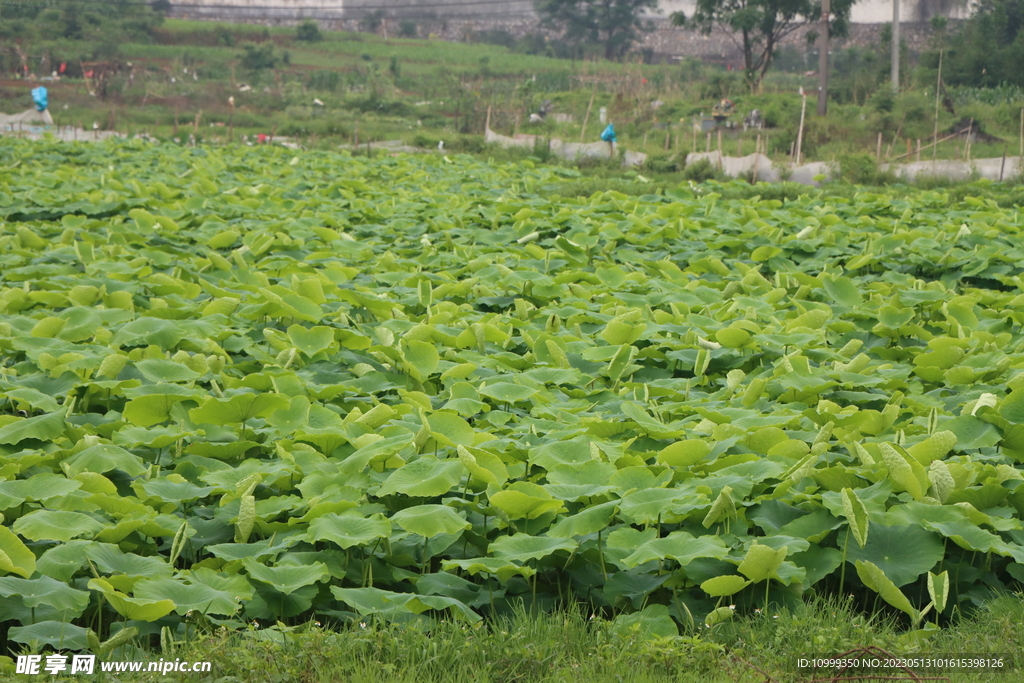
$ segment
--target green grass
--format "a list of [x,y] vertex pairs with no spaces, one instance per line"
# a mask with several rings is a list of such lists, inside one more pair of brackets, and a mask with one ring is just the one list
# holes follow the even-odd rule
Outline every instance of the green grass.
[[[161,651],[136,650],[130,645],[106,658],[110,661],[149,659],[211,661],[209,674],[134,674],[131,681],[174,681],[181,683],[252,681],[331,683],[338,681],[385,683],[545,683],[586,681],[596,683],[738,683],[806,681],[810,676],[797,676],[794,660],[798,654],[836,655],[868,646],[901,656],[920,654],[1014,654],[1024,647],[1019,625],[1024,619],[1024,598],[1010,594],[989,603],[969,615],[960,615],[942,631],[906,631],[896,619],[880,612],[868,617],[837,598],[811,600],[792,611],[784,609],[737,619],[672,638],[648,638],[643,633],[615,629],[611,623],[574,608],[540,615],[518,610],[489,623],[472,626],[454,621],[385,624],[368,619],[343,625],[311,623],[293,627],[280,626],[231,634],[197,623],[187,642],[164,641]],[[949,674],[950,683],[976,683],[1017,680],[1018,673],[1002,674]],[[0,679],[7,680],[1,667]]]

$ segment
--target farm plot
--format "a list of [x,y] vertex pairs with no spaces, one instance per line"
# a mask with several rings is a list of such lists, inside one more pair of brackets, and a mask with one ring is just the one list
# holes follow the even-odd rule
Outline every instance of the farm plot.
[[520,602],[544,608],[575,600],[659,635],[730,618],[735,612],[800,601],[809,592],[854,594],[863,605],[901,610],[908,625],[934,620],[1024,580],[1024,372],[1021,215],[974,198],[949,209],[942,194],[924,191],[908,202],[881,195],[740,203],[689,189],[638,198],[608,192],[585,199],[549,198],[562,170],[487,164],[461,157],[367,159],[275,149],[188,149],[127,143],[75,146],[5,142],[0,155],[0,513],[0,605],[11,647],[97,648],[117,631],[175,636],[192,626],[360,617],[477,619]]

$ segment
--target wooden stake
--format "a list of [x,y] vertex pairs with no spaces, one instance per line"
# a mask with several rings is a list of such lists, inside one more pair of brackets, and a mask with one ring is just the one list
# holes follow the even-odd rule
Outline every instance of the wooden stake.
[[882,149],[883,135],[880,131],[877,136],[876,155],[876,160],[881,162],[882,153]]
[[485,134],[490,131],[490,127],[491,113],[492,109],[490,104],[487,109],[485,124]]
[[194,132],[197,136],[199,132],[199,127],[202,114],[202,110],[197,112],[194,122]]
[[585,134],[589,118],[596,95],[596,81],[595,83],[595,87],[588,104],[586,111],[584,120],[581,128],[580,143],[583,143],[585,138]]
[[916,143],[916,161],[920,163],[921,157],[921,140],[917,138]]
[[1000,173],[999,182],[1003,182],[1005,167],[1007,152],[1007,148],[1004,144],[1004,150],[1003,152]]
[[806,96],[802,96],[802,103],[801,114],[796,145],[796,163],[798,166],[801,162],[802,156],[802,138],[804,127],[806,108]]
[[942,67],[944,51],[940,50],[936,91],[934,120],[933,141],[933,175],[935,170],[937,158],[938,134],[939,122],[938,124],[939,97],[941,89],[942,77]]
[[717,131],[718,161],[719,169],[723,169],[723,160],[722,137],[722,131],[719,127]]
[[359,141],[359,121],[358,119],[355,121],[354,128],[353,151],[356,152],[358,151]]
[[742,157],[742,147],[743,139],[739,137],[738,141],[737,150],[737,155],[738,157]]
[[664,151],[669,151],[670,147],[671,137],[671,133],[669,129],[666,129],[666,135],[664,145]]
[[705,153],[710,153],[711,145],[711,141],[712,135],[710,131],[707,133],[706,140],[706,148]]
[[971,149],[973,130],[973,124],[974,120],[972,117],[970,121],[966,139],[965,142],[965,152],[966,160],[970,163],[971,155]]

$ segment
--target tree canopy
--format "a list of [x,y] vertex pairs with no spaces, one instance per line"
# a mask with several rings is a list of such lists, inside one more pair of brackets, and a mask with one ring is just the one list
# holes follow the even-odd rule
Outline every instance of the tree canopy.
[[[752,89],[756,89],[770,66],[781,41],[797,30],[821,19],[821,0],[697,0],[695,13],[689,18],[680,12],[671,15],[675,25],[690,25],[708,34],[715,30],[723,30],[731,36],[743,54],[745,78]],[[841,36],[847,33],[851,6],[855,0],[831,0],[830,34]]]
[[[1024,86],[1024,71],[1021,67],[1024,63],[1024,0],[981,0],[975,12],[960,32],[953,37],[943,65],[943,79],[950,84],[990,87],[1006,84]],[[937,60],[937,54],[932,54],[927,61],[934,67]]]
[[543,21],[543,25],[564,30],[566,41],[598,43],[604,46],[604,56],[608,59],[619,59],[628,52],[644,27],[641,14],[644,10],[657,8],[659,0],[537,0],[535,6]]

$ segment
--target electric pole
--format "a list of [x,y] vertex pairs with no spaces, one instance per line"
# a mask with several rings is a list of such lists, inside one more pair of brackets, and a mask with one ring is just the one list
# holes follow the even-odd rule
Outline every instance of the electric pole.
[[817,112],[819,116],[826,116],[827,111],[828,67],[830,0],[822,0],[822,12],[819,39],[819,60],[818,71],[819,79]]
[[893,0],[892,44],[891,61],[891,73],[892,85],[894,92],[898,93],[900,88],[899,82],[900,72],[900,11],[899,0]]

